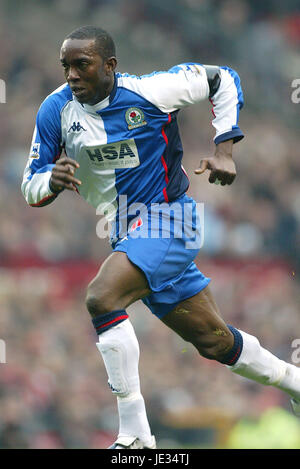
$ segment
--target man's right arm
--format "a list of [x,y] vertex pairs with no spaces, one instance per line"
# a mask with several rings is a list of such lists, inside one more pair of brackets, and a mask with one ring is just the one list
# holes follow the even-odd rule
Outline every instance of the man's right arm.
[[53,201],[57,196],[60,191],[54,191],[50,184],[50,179],[55,163],[59,158],[62,150],[61,133],[60,113],[51,95],[42,103],[38,112],[28,161],[24,171],[23,179],[21,189],[26,200],[29,205],[35,207],[39,207],[47,205]]

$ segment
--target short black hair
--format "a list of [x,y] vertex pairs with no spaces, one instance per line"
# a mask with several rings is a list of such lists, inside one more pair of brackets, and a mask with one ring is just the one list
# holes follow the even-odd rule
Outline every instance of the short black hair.
[[116,56],[116,51],[114,42],[112,38],[108,32],[99,27],[91,26],[83,26],[75,30],[68,35],[65,39],[95,39],[96,48],[99,54],[102,58],[106,59],[113,56]]

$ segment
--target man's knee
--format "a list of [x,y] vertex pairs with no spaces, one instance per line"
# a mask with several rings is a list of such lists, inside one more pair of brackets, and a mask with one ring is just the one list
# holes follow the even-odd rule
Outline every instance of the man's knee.
[[219,330],[214,331],[204,334],[202,333],[198,334],[196,333],[191,341],[196,348],[202,356],[206,358],[211,360],[222,361],[224,358],[232,348],[234,343],[234,339],[232,334],[226,327],[226,330],[218,331]]
[[109,313],[115,309],[114,304],[114,300],[113,295],[109,293],[107,289],[98,282],[96,286],[92,281],[87,289],[86,302],[86,306],[91,316],[94,317],[103,314]]

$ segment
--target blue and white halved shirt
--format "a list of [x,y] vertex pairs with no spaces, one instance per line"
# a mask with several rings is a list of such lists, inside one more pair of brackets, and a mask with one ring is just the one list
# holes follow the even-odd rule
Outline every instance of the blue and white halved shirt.
[[[182,108],[209,98],[209,86],[205,67],[195,62],[176,66],[165,72],[154,72],[150,75],[138,76],[116,73],[114,87],[110,95],[103,101],[95,105],[80,104],[73,95],[68,84],[62,85],[46,98],[38,111],[29,158],[24,173],[22,191],[28,204],[32,206],[45,206],[58,196],[50,190],[49,183],[52,170],[63,149],[68,157],[78,161],[80,168],[76,170],[76,177],[83,183],[78,188],[80,195],[94,207],[110,214],[112,220],[120,210],[118,203],[120,195],[127,195],[127,204],[141,203],[149,207],[151,203],[172,202],[187,191],[189,183],[188,178],[181,163],[183,152],[177,124],[177,113]],[[227,67],[221,67],[221,84],[212,99],[214,119],[212,123],[216,130],[215,143],[231,139],[235,142],[243,138],[243,134],[238,126],[239,111],[243,104],[243,97],[238,74]]]

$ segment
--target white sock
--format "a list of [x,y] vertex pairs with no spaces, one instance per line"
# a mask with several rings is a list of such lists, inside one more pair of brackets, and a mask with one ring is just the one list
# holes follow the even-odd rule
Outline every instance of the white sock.
[[144,400],[142,395],[139,393],[132,393],[126,397],[117,397],[119,416],[119,437],[124,436],[138,436],[140,440],[146,443],[151,442],[151,433],[147,418]]
[[241,332],[243,339],[243,347],[242,352],[237,362],[232,366],[227,366],[231,371],[242,376],[266,385],[272,385],[286,392],[292,397],[297,400],[300,400],[300,368],[281,360],[265,349],[261,346],[257,338],[242,331]]
[[140,388],[140,384],[138,368],[139,356],[139,345],[132,325],[128,318],[126,320],[99,335],[99,341],[96,345],[102,356],[109,379],[109,384],[113,393],[117,395],[117,399],[119,415],[119,436],[135,436],[145,443],[151,442],[151,433],[146,413],[145,404]]

